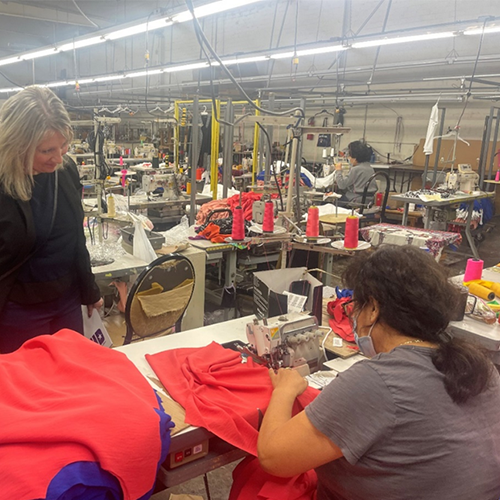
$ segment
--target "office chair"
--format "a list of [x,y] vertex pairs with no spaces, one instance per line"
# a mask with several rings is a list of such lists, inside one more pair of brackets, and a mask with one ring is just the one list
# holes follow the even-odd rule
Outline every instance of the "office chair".
[[[378,219],[382,222],[386,222],[385,215],[386,207],[390,189],[390,180],[389,175],[385,172],[381,171],[373,174],[368,180],[365,185],[363,192],[361,201],[360,214],[363,215],[363,219],[366,221]],[[369,187],[373,180],[377,179],[377,177],[383,177],[386,183],[384,196],[381,207],[373,207],[368,209],[369,211],[365,213],[365,208],[367,208],[366,200]]]
[[128,294],[125,312],[126,328],[125,345],[131,342],[134,335],[143,338],[160,334],[176,326],[176,331],[180,331],[180,322],[193,294],[195,282],[195,272],[190,260],[179,254],[172,254],[162,256],[150,263],[140,274]]

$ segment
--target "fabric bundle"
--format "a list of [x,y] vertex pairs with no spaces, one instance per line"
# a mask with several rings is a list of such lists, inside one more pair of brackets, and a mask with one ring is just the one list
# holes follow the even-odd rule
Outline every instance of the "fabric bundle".
[[144,377],[124,354],[100,346],[71,330],[63,330],[51,336],[40,336],[27,341],[15,353],[0,355],[0,374],[2,381],[2,390],[0,394],[0,463],[1,477],[0,500],[31,500],[35,499],[56,500],[80,499],[105,500],[145,500],[151,496],[159,466],[166,458],[170,442],[170,428],[174,425],[162,409],[155,393]]

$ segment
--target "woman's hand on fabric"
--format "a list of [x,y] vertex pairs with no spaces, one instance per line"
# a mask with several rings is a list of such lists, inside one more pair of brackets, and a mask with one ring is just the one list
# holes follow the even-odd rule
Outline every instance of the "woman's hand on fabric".
[[103,298],[100,298],[100,300],[93,304],[87,305],[88,313],[88,317],[91,317],[93,313],[94,308],[95,309],[99,311],[103,305],[104,303],[104,302]]
[[342,165],[341,163],[337,163],[336,165],[335,163],[335,170],[338,171],[342,170]]
[[301,394],[307,389],[308,385],[307,381],[295,370],[288,368],[282,368],[275,372],[271,368],[269,372],[272,383],[275,390],[279,389],[285,391],[295,398]]

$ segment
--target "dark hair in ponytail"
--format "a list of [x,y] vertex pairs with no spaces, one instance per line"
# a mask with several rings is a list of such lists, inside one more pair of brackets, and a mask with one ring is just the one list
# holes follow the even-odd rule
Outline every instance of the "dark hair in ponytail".
[[371,253],[361,254],[353,260],[344,272],[343,279],[346,286],[354,290],[354,299],[358,307],[363,306],[374,299],[380,307],[380,320],[403,335],[439,344],[432,357],[435,367],[444,374],[444,383],[447,392],[455,403],[461,404],[487,390],[494,366],[482,349],[471,342],[450,337],[444,334],[455,309],[460,301],[460,291],[449,281],[444,269],[429,254],[409,245],[403,246],[385,245]]

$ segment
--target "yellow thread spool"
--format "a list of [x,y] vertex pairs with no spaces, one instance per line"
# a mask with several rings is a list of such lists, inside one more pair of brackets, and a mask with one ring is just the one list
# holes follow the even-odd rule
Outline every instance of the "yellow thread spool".
[[477,283],[470,283],[468,287],[470,293],[479,297],[485,300],[490,301],[495,299],[495,293],[491,290]]

